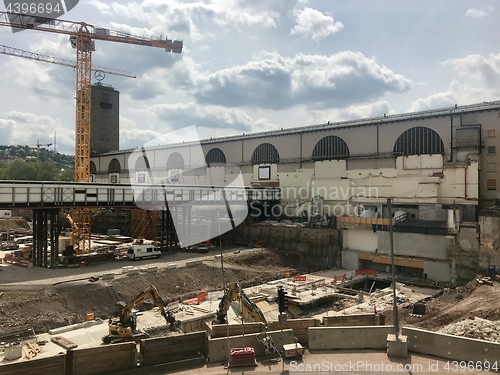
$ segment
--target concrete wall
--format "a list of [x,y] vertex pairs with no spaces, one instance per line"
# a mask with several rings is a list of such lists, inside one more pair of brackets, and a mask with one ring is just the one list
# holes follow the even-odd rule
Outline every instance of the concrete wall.
[[269,323],[269,328],[267,328],[271,331],[276,330],[287,329],[291,329],[298,340],[302,343],[307,343],[308,337],[308,331],[310,327],[315,327],[320,325],[320,320],[312,318],[306,318],[304,319],[288,319],[286,324],[280,326],[279,322],[273,322]]
[[[209,339],[208,343],[209,359],[210,363],[219,363],[229,361],[229,349],[237,348],[254,347],[256,356],[265,356],[265,350],[261,343],[257,339],[257,333],[242,336],[233,336],[229,338],[229,347],[227,338],[223,338]],[[294,343],[294,334],[292,330],[288,329],[281,331],[271,331],[267,333],[273,339],[274,343],[279,350],[284,345]]]
[[66,375],[65,369],[66,355],[64,354],[59,354],[50,358],[32,359],[29,361],[25,361],[6,364],[0,366],[0,374],[5,375]]
[[313,327],[309,329],[309,338],[308,342],[310,350],[323,350],[346,349],[385,349],[387,346],[387,335],[394,332],[393,326],[366,326],[364,327]]
[[[494,210],[496,211],[491,210],[479,215],[480,235],[480,258],[479,263],[480,267],[485,268],[492,265],[496,265],[500,270],[500,211]],[[500,172],[500,163],[498,169]]]
[[448,238],[447,243],[447,251],[451,260],[452,258],[452,281],[459,284],[463,284],[473,279],[479,271],[480,246],[479,239],[479,226],[475,223],[462,223],[455,238]]
[[426,355],[430,355],[442,358],[460,361],[478,361],[484,364],[487,360],[491,364],[499,361],[500,355],[500,344],[479,340],[437,333],[414,328],[403,327],[402,330],[403,335],[407,336],[408,350],[412,352]]
[[359,268],[359,263],[358,252],[356,251],[349,251],[343,250],[341,255],[342,261],[341,265],[343,269],[354,270]]
[[279,227],[255,225],[241,225],[235,229],[240,241],[244,241],[250,243],[256,240],[264,240],[268,246],[275,247],[285,251],[297,252],[307,257],[307,260],[323,268],[335,267],[340,262],[340,234],[339,230],[331,228],[320,229]]
[[424,272],[427,276],[428,279],[441,282],[450,282],[452,279],[451,271],[452,271],[450,262],[438,262],[424,261]]
[[141,340],[140,349],[141,355],[140,366],[147,366],[184,360],[192,358],[198,358],[206,355],[207,341],[207,336],[206,332],[198,332],[177,336],[173,336]]
[[[395,232],[393,237],[394,241],[395,256],[401,256],[416,257],[441,260],[446,260],[447,256],[444,236],[412,233],[401,233]],[[390,249],[389,232],[385,231],[378,231],[378,252],[381,254],[390,255]]]
[[231,324],[227,326],[224,324],[218,324],[212,325],[211,329],[211,333],[210,335],[212,339],[222,337],[226,337],[229,332],[229,336],[236,336],[245,334],[258,333],[265,331],[265,325],[260,322],[255,323],[251,323],[237,324],[238,325]]
[[136,365],[136,346],[135,342],[129,342],[91,348],[67,350],[68,366],[71,366],[73,375],[86,375],[109,374],[115,372],[135,369]]
[[343,249],[350,249],[359,250],[367,252],[375,252],[378,247],[378,242],[379,233],[371,230],[355,229],[342,230],[342,239]]
[[323,317],[323,326],[328,327],[353,326],[374,326],[385,325],[385,314],[352,314],[354,315],[349,315],[327,316]]

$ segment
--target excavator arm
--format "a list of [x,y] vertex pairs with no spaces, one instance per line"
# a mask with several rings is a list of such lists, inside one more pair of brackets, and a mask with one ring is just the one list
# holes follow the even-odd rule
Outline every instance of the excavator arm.
[[230,307],[232,302],[236,300],[241,302],[242,309],[244,315],[250,316],[254,322],[262,322],[267,324],[267,320],[264,315],[261,309],[247,296],[238,283],[232,283],[227,290],[226,290],[217,310],[216,315],[218,324],[222,324],[226,323],[226,319],[227,313]]
[[122,313],[121,311],[120,321],[124,324],[130,320],[130,316],[133,308],[138,304],[149,298],[151,295],[156,305],[160,310],[160,312],[165,319],[169,324],[175,323],[175,319],[172,313],[167,309],[165,304],[160,296],[158,291],[154,285],[150,285],[134,299],[122,307]]
[[158,291],[155,286],[151,285],[147,288],[131,301],[122,306],[120,317],[116,319],[109,319],[109,334],[103,337],[103,342],[106,343],[116,342],[133,339],[136,332],[136,315],[132,313],[134,307],[150,297],[152,297],[156,305],[160,310],[160,312],[170,326],[173,326],[176,322],[174,315],[168,310]]

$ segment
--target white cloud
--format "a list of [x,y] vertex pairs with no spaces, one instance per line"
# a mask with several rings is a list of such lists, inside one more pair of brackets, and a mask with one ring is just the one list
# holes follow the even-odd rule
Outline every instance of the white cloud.
[[496,54],[491,53],[487,56],[477,55],[479,54],[469,55],[462,58],[453,59],[449,59],[443,62],[443,66],[451,66],[460,76],[465,77],[468,81],[475,80],[483,86],[491,88],[497,86],[498,79],[500,78],[500,53]]
[[301,35],[305,37],[309,37],[316,41],[327,37],[341,30],[345,26],[340,22],[335,22],[332,16],[330,16],[311,8],[306,8],[302,10],[296,10],[295,14],[297,23],[290,32],[291,35]]
[[[486,17],[488,14],[487,10],[486,10],[482,8],[476,9],[478,8],[472,8],[467,10],[466,15],[467,17],[480,18]],[[489,11],[490,11],[494,8],[492,8],[490,6]]]
[[50,116],[36,114],[28,112],[11,111],[4,114],[4,118],[0,118],[0,127],[6,128],[10,133],[10,144],[25,145],[31,146],[36,145],[38,141],[43,144],[53,143],[54,132],[56,132],[57,138],[57,148],[65,153],[73,153],[74,145],[74,132],[65,127],[59,118],[54,118]]
[[361,103],[378,98],[388,92],[404,92],[410,88],[412,82],[405,77],[392,71],[372,58],[367,58],[361,53],[346,51],[328,56],[299,54],[291,58],[287,58],[275,53],[268,54],[266,58],[215,72],[205,76],[198,76],[199,81],[195,95],[199,103],[223,105],[229,107],[258,107],[276,110],[280,110],[298,105],[309,105],[314,108],[340,107],[350,103]]
[[421,111],[446,107],[450,107],[457,103],[457,98],[455,94],[451,91],[445,91],[447,92],[442,92],[431,95],[425,98],[420,98],[413,102],[409,108],[409,112]]

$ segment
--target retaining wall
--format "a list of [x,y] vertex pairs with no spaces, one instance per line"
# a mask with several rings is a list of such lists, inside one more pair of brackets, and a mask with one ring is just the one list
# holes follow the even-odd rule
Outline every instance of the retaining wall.
[[387,349],[387,335],[394,332],[393,326],[366,326],[364,327],[313,327],[309,328],[308,342],[310,350],[322,350],[345,349]]
[[430,355],[442,358],[460,361],[488,362],[491,364],[500,359],[500,344],[486,341],[432,332],[415,328],[403,327],[401,332],[407,336],[408,350],[415,353]]
[[354,314],[351,315],[327,316],[323,317],[323,326],[329,327],[334,326],[372,326],[385,325],[385,314]]
[[212,325],[211,330],[211,338],[213,339],[221,337],[226,337],[229,330],[229,336],[236,336],[246,334],[259,333],[264,331],[264,324],[260,322],[254,323],[244,323],[244,325],[240,324],[234,325],[236,324],[231,324],[227,326],[224,324],[218,324]]
[[308,331],[310,327],[314,327],[322,325],[320,319],[309,318],[304,319],[293,319],[287,320],[287,323],[283,325],[280,325],[279,322],[270,322],[268,329],[271,331],[275,331],[283,329],[291,329],[298,340],[302,343],[307,343],[308,339]]
[[193,358],[206,357],[207,339],[207,335],[205,331],[176,336],[173,336],[141,340],[140,348],[141,358],[140,362],[142,366],[147,366],[178,361],[187,360]]
[[0,373],[3,375],[17,375],[21,374],[26,375],[65,375],[65,370],[66,354],[59,354],[53,357],[38,359],[34,359],[27,361],[17,362],[0,366]]
[[[254,347],[256,356],[263,356],[266,354],[263,345],[258,341],[257,337],[258,333],[241,336],[233,336],[229,338],[223,338],[209,339],[208,343],[209,361],[212,363],[225,362],[229,360],[229,353],[228,340],[229,342],[230,348],[235,348]],[[294,343],[294,332],[290,329],[286,329],[288,330],[268,332],[268,335],[271,336],[278,350],[282,350],[282,346],[285,344],[289,344]]]
[[67,351],[67,357],[68,365],[72,370],[72,375],[86,375],[109,374],[115,372],[136,369],[136,346],[135,342],[122,343],[103,346],[93,348],[75,349]]

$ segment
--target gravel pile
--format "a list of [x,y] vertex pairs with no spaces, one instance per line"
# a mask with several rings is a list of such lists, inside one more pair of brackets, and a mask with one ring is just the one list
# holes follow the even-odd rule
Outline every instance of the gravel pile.
[[492,321],[485,319],[475,317],[472,319],[468,319],[449,324],[437,332],[441,333],[466,337],[500,343],[500,321]]

